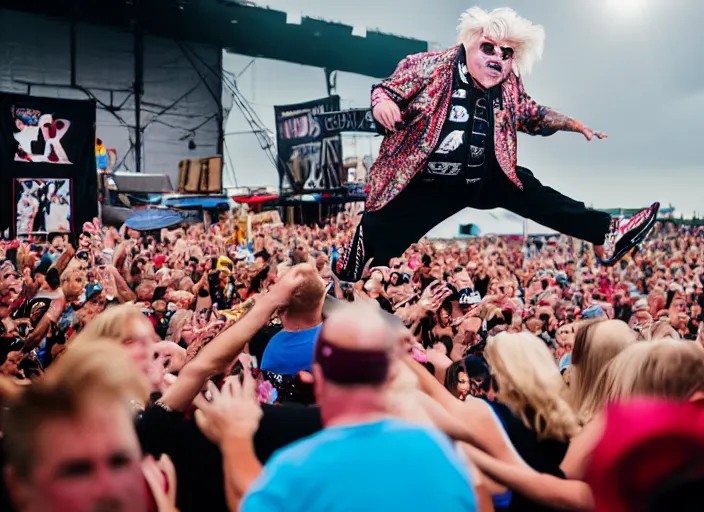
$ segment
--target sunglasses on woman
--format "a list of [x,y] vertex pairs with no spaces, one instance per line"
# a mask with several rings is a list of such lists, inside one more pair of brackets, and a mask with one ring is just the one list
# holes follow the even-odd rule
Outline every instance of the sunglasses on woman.
[[497,53],[497,49],[499,50],[499,54],[502,60],[506,61],[513,58],[515,52],[513,48],[509,47],[501,47],[493,43],[489,42],[484,42],[480,45],[480,49],[486,56],[495,56]]

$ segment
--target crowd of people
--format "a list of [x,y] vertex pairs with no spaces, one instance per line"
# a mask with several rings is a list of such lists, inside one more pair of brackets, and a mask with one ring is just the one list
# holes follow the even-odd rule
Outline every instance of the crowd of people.
[[201,224],[146,233],[86,223],[73,243],[63,234],[51,234],[44,240],[12,240],[0,244],[0,386],[5,493],[0,509],[22,511],[204,511],[481,510],[695,510],[701,508],[704,481],[704,228],[659,223],[640,249],[609,268],[598,263],[589,244],[561,236],[517,240],[490,236],[452,240],[420,240],[387,267],[367,269],[360,282],[341,282],[332,270],[341,250],[353,239],[358,219],[348,211],[318,226],[260,224],[246,241],[233,214],[206,228]]

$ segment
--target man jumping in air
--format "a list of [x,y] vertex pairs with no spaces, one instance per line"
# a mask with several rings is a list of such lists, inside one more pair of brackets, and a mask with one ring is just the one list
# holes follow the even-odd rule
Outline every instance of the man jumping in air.
[[588,140],[606,138],[605,134],[594,131],[578,121],[537,103],[525,92],[522,77],[542,55],[545,35],[542,27],[534,25],[507,7],[488,12],[474,6],[461,16],[458,45],[446,51],[410,55],[400,62],[394,74],[372,88],[373,116],[385,130],[379,156],[369,173],[370,190],[367,197],[365,213],[352,242],[337,263],[336,269],[342,280],[359,280],[365,265],[385,266],[440,222],[466,207],[481,209],[503,208],[567,235],[591,242],[601,263],[611,266],[644,240],[655,223],[659,202],[628,219],[616,219],[605,213],[593,210],[541,183],[530,170],[517,165],[517,132],[547,136],[563,130],[580,133]]

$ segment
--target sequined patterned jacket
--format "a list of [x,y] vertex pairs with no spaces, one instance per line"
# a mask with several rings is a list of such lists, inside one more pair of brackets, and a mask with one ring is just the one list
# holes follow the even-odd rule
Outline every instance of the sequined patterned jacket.
[[[443,123],[446,119],[450,102],[454,68],[463,46],[459,45],[443,52],[433,52],[410,55],[400,62],[393,75],[373,88],[373,96],[378,95],[378,87],[400,106],[403,119],[408,128],[386,135],[382,143],[379,156],[369,173],[370,187],[366,202],[367,211],[373,211],[381,209],[398,195],[418,172],[423,169],[431,152],[437,145]],[[497,161],[508,178],[519,188],[523,186],[516,174],[517,156],[517,130],[533,135],[551,135],[561,129],[574,129],[568,125],[575,121],[535,102],[525,91],[520,77],[513,73],[503,82],[501,98],[495,97],[492,103],[494,118],[494,144]]]

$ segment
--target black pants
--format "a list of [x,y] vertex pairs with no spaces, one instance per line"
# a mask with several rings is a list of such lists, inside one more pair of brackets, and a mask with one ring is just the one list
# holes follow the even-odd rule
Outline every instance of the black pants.
[[440,222],[467,207],[484,210],[502,208],[564,234],[590,242],[596,245],[602,245],[610,227],[611,215],[587,208],[584,203],[576,201],[543,184],[526,168],[518,167],[516,171],[524,187],[523,191],[517,188],[500,169],[492,169],[480,183],[475,185],[453,184],[440,178],[429,182],[418,176],[394,199],[382,209],[365,213],[362,223],[364,238],[365,260],[374,257],[373,266],[387,265],[390,259],[401,255],[411,244],[416,242]]

